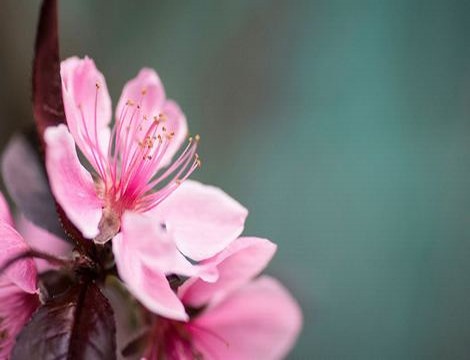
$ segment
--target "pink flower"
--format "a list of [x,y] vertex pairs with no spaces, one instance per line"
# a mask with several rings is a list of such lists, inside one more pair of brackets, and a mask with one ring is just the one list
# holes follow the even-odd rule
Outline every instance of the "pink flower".
[[[2,274],[0,274],[0,359],[8,359],[15,342],[16,337],[29,319],[39,304],[37,284],[37,271],[33,260],[28,258],[19,260],[12,265]],[[15,256],[27,251],[29,247],[21,236],[13,227],[13,221],[7,205],[2,195],[0,193],[0,267]]]
[[[142,69],[137,76],[125,85],[116,109],[114,126],[110,129],[111,116],[111,102],[104,77],[97,69],[93,61],[86,57],[82,59],[72,57],[61,63],[62,91],[67,124],[49,128],[45,131],[45,140],[47,145],[46,164],[53,193],[68,217],[87,238],[92,238],[99,243],[105,243],[119,231],[121,217],[126,210],[143,213],[158,205],[180,185],[195,169],[200,163],[196,151],[198,137],[191,139],[176,161],[170,162],[186,137],[187,129],[185,116],[175,102],[166,98],[163,86],[157,74],[152,69]],[[81,164],[75,145],[91,167],[90,171]],[[165,171],[159,170],[168,165]]]
[[[156,73],[149,69],[144,69],[125,86],[116,110],[116,122],[113,128],[109,128],[111,117],[111,103],[104,78],[90,59],[69,58],[61,64],[62,90],[68,128],[64,125],[48,128],[45,133],[46,150],[46,165],[53,193],[69,218],[85,236],[101,243],[114,237],[113,249],[120,276],[137,298],[154,311],[163,315],[182,320],[187,318],[183,306],[170,287],[165,275],[200,276],[207,280],[215,280],[217,274],[209,268],[192,264],[187,258],[196,262],[210,257],[221,251],[242,232],[247,213],[246,209],[219,189],[194,182],[184,181],[199,164],[196,152],[197,141],[191,140],[177,160],[164,170],[186,136],[187,129],[185,117],[175,102],[166,99],[163,87]],[[79,162],[76,145],[92,168],[90,172]],[[163,186],[154,191],[163,182]]]
[[179,296],[187,308],[192,310],[193,314],[188,322],[181,322],[158,317],[153,326],[144,358],[148,360],[163,358],[171,360],[182,359],[200,359],[209,360],[214,359],[235,360],[242,359],[251,360],[262,359],[271,360],[283,358],[293,346],[301,328],[302,318],[300,309],[296,302],[284,287],[274,279],[265,276],[252,280],[267,264],[275,252],[275,245],[267,240],[256,238],[239,238],[222,252],[203,263],[217,267],[219,274],[218,282],[208,283],[200,279],[189,279],[178,291]]

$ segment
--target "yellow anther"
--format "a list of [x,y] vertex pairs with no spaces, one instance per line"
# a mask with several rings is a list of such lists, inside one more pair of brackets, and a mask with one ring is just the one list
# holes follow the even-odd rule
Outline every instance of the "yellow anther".
[[130,99],[128,99],[126,103],[126,105],[130,106],[134,106],[135,103]]
[[199,142],[200,138],[200,135],[198,134],[196,135],[195,136],[195,141],[198,142]]
[[202,164],[201,160],[198,154],[196,153],[195,155],[194,153],[194,157],[196,166],[200,168]]
[[141,144],[149,149],[151,149],[152,148],[154,144],[154,140],[149,136],[147,136],[142,140],[144,141],[139,141],[139,145],[141,142]]
[[143,89],[142,87],[141,93],[142,95],[146,95],[147,91],[147,89],[145,86]]

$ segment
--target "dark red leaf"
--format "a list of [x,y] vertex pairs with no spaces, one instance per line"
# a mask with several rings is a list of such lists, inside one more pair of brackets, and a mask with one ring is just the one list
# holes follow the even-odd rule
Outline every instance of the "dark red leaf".
[[42,5],[35,46],[35,54],[33,72],[33,110],[39,135],[41,139],[45,129],[49,126],[65,123],[65,117],[62,99],[60,72],[60,65],[58,27],[57,0],[44,0]]
[[111,360],[116,359],[116,345],[115,336],[116,332],[113,311],[108,301],[102,294],[98,287],[92,283],[76,284],[60,297],[53,298],[40,307],[18,337],[12,355],[12,360],[36,359],[51,360]]

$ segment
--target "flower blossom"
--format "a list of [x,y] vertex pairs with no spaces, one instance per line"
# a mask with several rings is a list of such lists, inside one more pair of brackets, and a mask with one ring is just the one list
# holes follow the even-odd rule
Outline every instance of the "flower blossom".
[[253,360],[259,359],[274,360],[283,358],[294,344],[302,326],[302,316],[299,306],[285,288],[275,279],[265,276],[252,280],[267,264],[275,252],[276,246],[268,240],[249,237],[244,237],[236,240],[224,251],[210,259],[204,261],[205,264],[214,266],[218,269],[219,277],[215,283],[208,283],[196,278],[190,279],[179,288],[178,295],[192,315],[188,323],[157,317],[148,335],[148,345],[142,357],[147,360],[156,360],[162,358],[170,360],[186,360],[195,359],[214,360],[219,359],[236,360],[240,359]]
[[[75,224],[85,237],[103,243],[111,239],[119,230],[121,217],[126,210],[143,213],[158,205],[180,185],[201,163],[196,152],[198,136],[189,139],[189,143],[174,162],[170,162],[186,137],[187,131],[186,119],[180,108],[174,101],[166,99],[164,88],[157,74],[151,69],[142,69],[137,76],[126,84],[116,108],[115,122],[111,129],[111,102],[104,77],[98,70],[92,59],[72,57],[61,63],[62,92],[67,124],[49,128],[45,130],[46,154],[46,165],[53,193],[69,219]],[[83,164],[88,165],[88,170],[80,161],[75,146],[80,150]]]
[[[34,261],[30,258],[18,260],[4,271],[0,276],[0,359],[8,359],[15,343],[16,337],[39,305],[39,299],[37,285],[37,270]],[[0,266],[2,266],[8,261],[14,257],[30,249],[23,238],[13,227],[13,221],[7,205],[2,195],[0,193]]]
[[[218,277],[215,270],[196,264],[220,252],[241,234],[248,212],[243,206],[219,189],[186,179],[200,162],[196,154],[197,140],[192,139],[173,164],[171,159],[186,136],[187,128],[185,117],[176,103],[167,99],[160,80],[154,70],[144,69],[125,85],[116,110],[116,122],[110,130],[111,103],[104,78],[90,58],[80,59],[74,57],[64,61],[61,66],[62,91],[67,124],[48,128],[45,133],[46,151],[46,166],[53,194],[69,218],[85,236],[101,243],[113,238],[113,250],[120,277],[137,298],[156,313],[179,320],[187,320],[187,315],[181,302],[171,288],[165,276],[174,274],[190,277],[198,276],[212,282]],[[89,170],[80,162],[76,146],[89,164]]]

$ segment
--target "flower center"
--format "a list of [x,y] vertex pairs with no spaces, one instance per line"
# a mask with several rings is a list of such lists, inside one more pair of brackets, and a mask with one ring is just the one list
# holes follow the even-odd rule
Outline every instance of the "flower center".
[[140,212],[145,212],[156,206],[169,196],[182,182],[188,178],[195,169],[201,166],[201,162],[196,152],[199,139],[198,135],[189,138],[188,143],[184,149],[174,161],[167,166],[171,154],[174,150],[175,132],[167,114],[157,111],[153,114],[142,113],[142,103],[147,93],[147,89],[142,89],[140,97],[137,101],[130,99],[126,102],[109,134],[109,129],[98,129],[97,109],[101,87],[97,82],[94,109],[94,129],[90,129],[82,111],[82,136],[89,149],[81,149],[91,163],[99,178],[96,180],[97,192],[105,203],[104,208],[109,210],[104,211],[103,225],[108,224],[107,228],[114,229],[119,228],[114,218],[119,218],[124,211],[130,209]]

